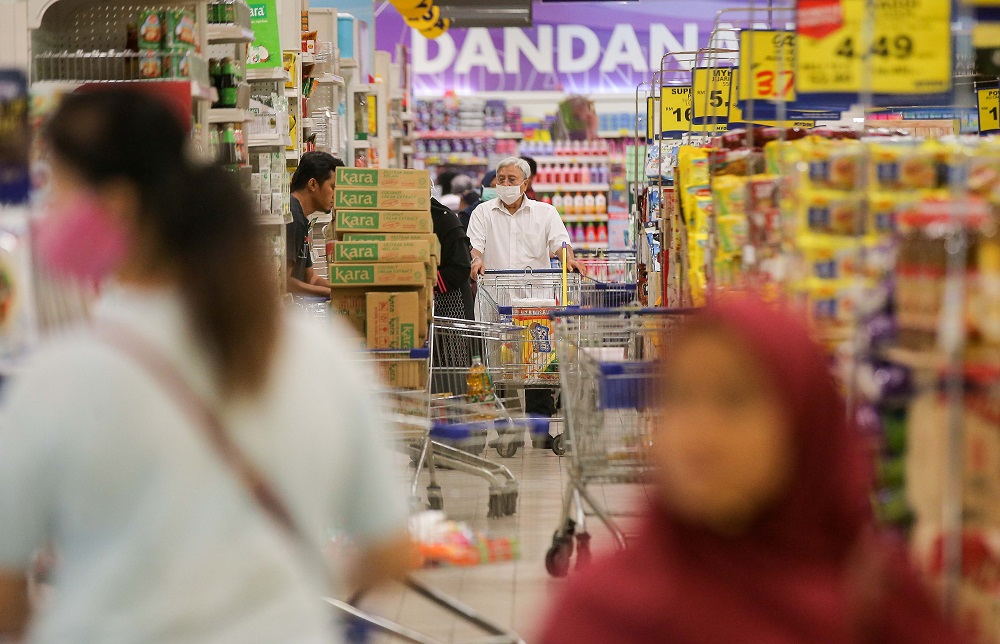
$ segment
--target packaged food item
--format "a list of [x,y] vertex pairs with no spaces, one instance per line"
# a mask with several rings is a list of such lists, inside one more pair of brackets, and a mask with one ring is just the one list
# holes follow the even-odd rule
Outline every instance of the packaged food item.
[[425,241],[359,241],[353,242],[341,241],[333,243],[331,261],[341,263],[359,262],[363,263],[394,262],[431,262],[430,245]]
[[861,242],[858,238],[807,233],[800,236],[797,241],[797,246],[801,249],[807,275],[814,278],[833,280],[851,277],[860,274]]
[[144,50],[139,53],[139,74],[141,78],[150,79],[162,78],[163,74],[163,59],[160,51],[148,50]]
[[883,190],[934,189],[939,185],[939,167],[937,153],[930,146],[924,145],[916,146],[897,143],[873,144],[871,148],[875,185]]
[[836,191],[809,190],[803,196],[803,204],[801,210],[803,214],[802,228],[815,232],[843,235],[857,235],[863,230],[864,197]]
[[164,47],[170,49],[177,49],[181,50],[194,49],[197,45],[197,28],[194,14],[188,9],[171,9],[163,11],[164,29]]
[[389,190],[375,189],[337,188],[335,199],[335,208],[351,210],[412,210],[429,212],[431,195],[429,189]]
[[190,67],[190,57],[192,52],[189,50],[174,50],[167,55],[164,65],[164,77],[177,78],[190,78],[191,74]]
[[512,299],[512,323],[525,329],[521,350],[521,360],[527,370],[526,377],[533,380],[558,380],[559,374],[552,366],[556,360],[554,329],[549,315],[557,304],[555,300],[535,299]]
[[338,210],[336,214],[335,229],[338,235],[350,232],[416,233],[433,233],[433,224],[430,212],[412,211],[368,211]]
[[331,263],[329,267],[329,280],[334,287],[344,287],[365,285],[392,286],[425,286],[427,278],[427,272],[424,263],[343,264]]
[[348,232],[341,235],[341,240],[347,242],[399,242],[422,241],[428,242],[430,250],[430,255],[435,258],[440,257],[441,251],[439,238],[432,233],[428,234],[412,233],[356,233]]
[[431,183],[429,170],[367,168],[357,168],[339,167],[336,172],[336,183],[338,190],[344,188],[372,188],[380,190],[413,190],[430,189]]
[[858,186],[862,169],[862,149],[860,145],[851,143],[836,144],[826,142],[813,146],[806,152],[805,156],[808,163],[808,176],[810,184],[815,188],[823,188],[841,190],[852,190]]
[[160,10],[150,9],[139,12],[139,29],[138,33],[140,50],[158,50],[163,48],[165,39],[162,16]]
[[369,349],[410,349],[418,346],[418,327],[420,320],[419,300],[416,292],[375,292],[366,293],[366,331],[367,345]]

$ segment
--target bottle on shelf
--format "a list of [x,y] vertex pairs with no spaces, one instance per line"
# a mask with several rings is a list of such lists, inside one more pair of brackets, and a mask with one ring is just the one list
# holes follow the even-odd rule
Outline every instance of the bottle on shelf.
[[553,195],[552,200],[552,204],[560,215],[565,214],[564,199],[561,194],[557,192]]
[[226,57],[221,60],[219,98],[219,107],[226,108],[236,108],[237,100],[238,83],[234,64],[232,58]]
[[596,201],[594,195],[589,191],[584,198],[584,214],[591,215],[595,215]]
[[585,214],[585,199],[583,195],[579,192],[573,197],[574,209],[574,214],[579,215]]
[[592,174],[590,166],[586,164],[581,165],[581,170],[580,183],[587,184],[591,183],[592,178]]
[[570,225],[570,230],[571,240],[575,243],[579,243],[583,242],[584,238],[584,233],[582,225],[578,222]]
[[595,197],[595,214],[607,214],[607,199],[603,192],[598,192]]
[[228,124],[222,131],[220,139],[219,150],[220,154],[219,158],[219,162],[227,171],[236,172],[239,168],[239,153],[238,149],[235,129],[232,124]]
[[592,223],[586,223],[585,230],[584,241],[589,244],[596,243],[597,237]]
[[601,244],[607,244],[608,240],[608,229],[606,223],[601,223],[597,225],[597,242]]
[[487,377],[485,367],[480,356],[477,355],[472,357],[472,364],[466,377],[467,390],[466,393],[467,397],[470,401],[481,402],[485,400],[488,392],[487,387]]

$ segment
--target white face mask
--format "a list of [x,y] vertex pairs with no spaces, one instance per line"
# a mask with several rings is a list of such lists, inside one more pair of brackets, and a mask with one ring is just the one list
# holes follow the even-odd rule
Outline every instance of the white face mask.
[[516,185],[514,186],[497,186],[496,189],[498,195],[502,202],[507,205],[512,205],[520,199],[522,194],[521,189],[521,185]]

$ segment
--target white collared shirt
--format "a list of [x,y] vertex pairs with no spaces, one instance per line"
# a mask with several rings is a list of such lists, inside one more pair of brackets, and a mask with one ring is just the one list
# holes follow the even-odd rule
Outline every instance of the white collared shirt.
[[484,266],[488,270],[546,269],[550,267],[550,257],[558,252],[564,243],[570,246],[570,237],[557,211],[552,205],[525,198],[521,206],[514,214],[509,213],[498,198],[482,203],[473,211],[468,228],[468,234],[473,248],[483,253]]

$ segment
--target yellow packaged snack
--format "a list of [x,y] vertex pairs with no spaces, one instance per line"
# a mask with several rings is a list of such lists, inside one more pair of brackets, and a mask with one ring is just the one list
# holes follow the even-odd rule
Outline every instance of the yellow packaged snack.
[[939,185],[939,162],[938,151],[932,146],[924,144],[917,146],[899,143],[889,143],[887,144],[873,144],[871,148],[873,185],[882,190],[933,189]]
[[811,232],[844,235],[858,235],[863,229],[864,197],[859,195],[827,190],[814,190],[804,192],[800,209],[802,230]]
[[840,190],[851,190],[859,186],[862,166],[862,146],[855,141],[824,141],[807,148],[804,155],[807,163],[809,184],[814,188],[822,188]]
[[798,245],[801,250],[804,264],[804,273],[807,277],[832,280],[846,278],[858,275],[860,270],[862,243],[860,239],[852,237],[806,233],[798,238]]

